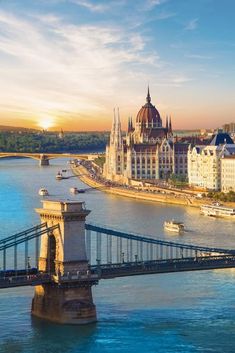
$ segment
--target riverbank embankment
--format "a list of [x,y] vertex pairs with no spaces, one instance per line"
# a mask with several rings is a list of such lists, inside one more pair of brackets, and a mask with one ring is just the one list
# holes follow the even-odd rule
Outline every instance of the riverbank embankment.
[[199,207],[203,204],[205,204],[205,200],[196,199],[184,194],[179,194],[175,195],[168,193],[159,193],[161,192],[156,193],[139,190],[134,190],[127,187],[111,186],[105,184],[91,176],[88,170],[84,166],[80,165],[72,168],[73,173],[78,176],[80,180],[89,186],[108,193],[120,196],[147,201],[169,204],[182,205],[184,206]]

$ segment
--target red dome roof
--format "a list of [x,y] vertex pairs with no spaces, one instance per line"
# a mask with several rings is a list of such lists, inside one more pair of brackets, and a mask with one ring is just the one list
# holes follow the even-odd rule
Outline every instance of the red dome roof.
[[146,123],[151,124],[153,123],[156,127],[162,127],[162,121],[159,113],[157,109],[153,106],[151,102],[151,98],[149,93],[149,89],[148,88],[148,93],[146,99],[146,103],[140,110],[137,115],[136,122],[146,124]]

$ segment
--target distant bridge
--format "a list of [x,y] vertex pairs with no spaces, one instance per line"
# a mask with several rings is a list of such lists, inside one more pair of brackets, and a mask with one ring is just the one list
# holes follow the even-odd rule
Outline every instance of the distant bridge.
[[45,166],[49,165],[49,161],[50,159],[61,158],[67,158],[85,160],[93,160],[99,156],[99,154],[81,154],[61,153],[34,153],[6,152],[0,152],[0,158],[8,158],[12,157],[25,158],[29,158],[33,159],[38,160],[40,165]]

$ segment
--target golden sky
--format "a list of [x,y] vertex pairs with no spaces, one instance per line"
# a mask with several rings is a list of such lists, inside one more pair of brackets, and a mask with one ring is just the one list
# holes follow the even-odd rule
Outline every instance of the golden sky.
[[[231,16],[232,10],[216,3],[211,7],[202,0],[196,2],[164,0],[135,0],[114,1],[64,0],[33,1],[24,0],[1,1],[0,16],[0,125],[6,125],[71,130],[110,130],[113,108],[119,107],[124,129],[129,116],[136,117],[138,111],[145,102],[148,83],[153,103],[158,109],[164,122],[166,115],[171,115],[174,128],[181,129],[206,128],[215,128],[234,120],[234,39],[234,22]],[[222,32],[210,30],[219,21]],[[221,20],[226,16],[226,21]]]

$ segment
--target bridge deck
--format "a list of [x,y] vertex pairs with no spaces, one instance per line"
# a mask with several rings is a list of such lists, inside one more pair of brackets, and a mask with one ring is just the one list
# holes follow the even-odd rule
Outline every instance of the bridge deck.
[[235,266],[235,256],[219,256],[215,257],[211,257],[191,258],[183,259],[161,260],[142,262],[123,263],[123,264],[102,265],[98,268],[94,266],[92,269],[98,271],[100,279],[107,279],[119,277],[153,274],[190,271],[219,269],[234,268]]
[[1,271],[0,284],[0,289],[7,288],[25,286],[34,286],[46,283],[56,283],[60,285],[66,283],[81,284],[90,282],[92,284],[97,284],[100,279],[110,279],[120,277],[154,274],[189,271],[221,269],[235,268],[235,256],[223,255],[221,256],[211,256],[196,258],[173,259],[169,260],[160,260],[141,262],[135,262],[111,264],[102,264],[98,266],[91,266],[89,271],[83,273],[79,272],[58,278],[47,273],[34,272],[33,274],[27,273],[19,275],[13,273],[9,277],[9,273],[6,275]]

